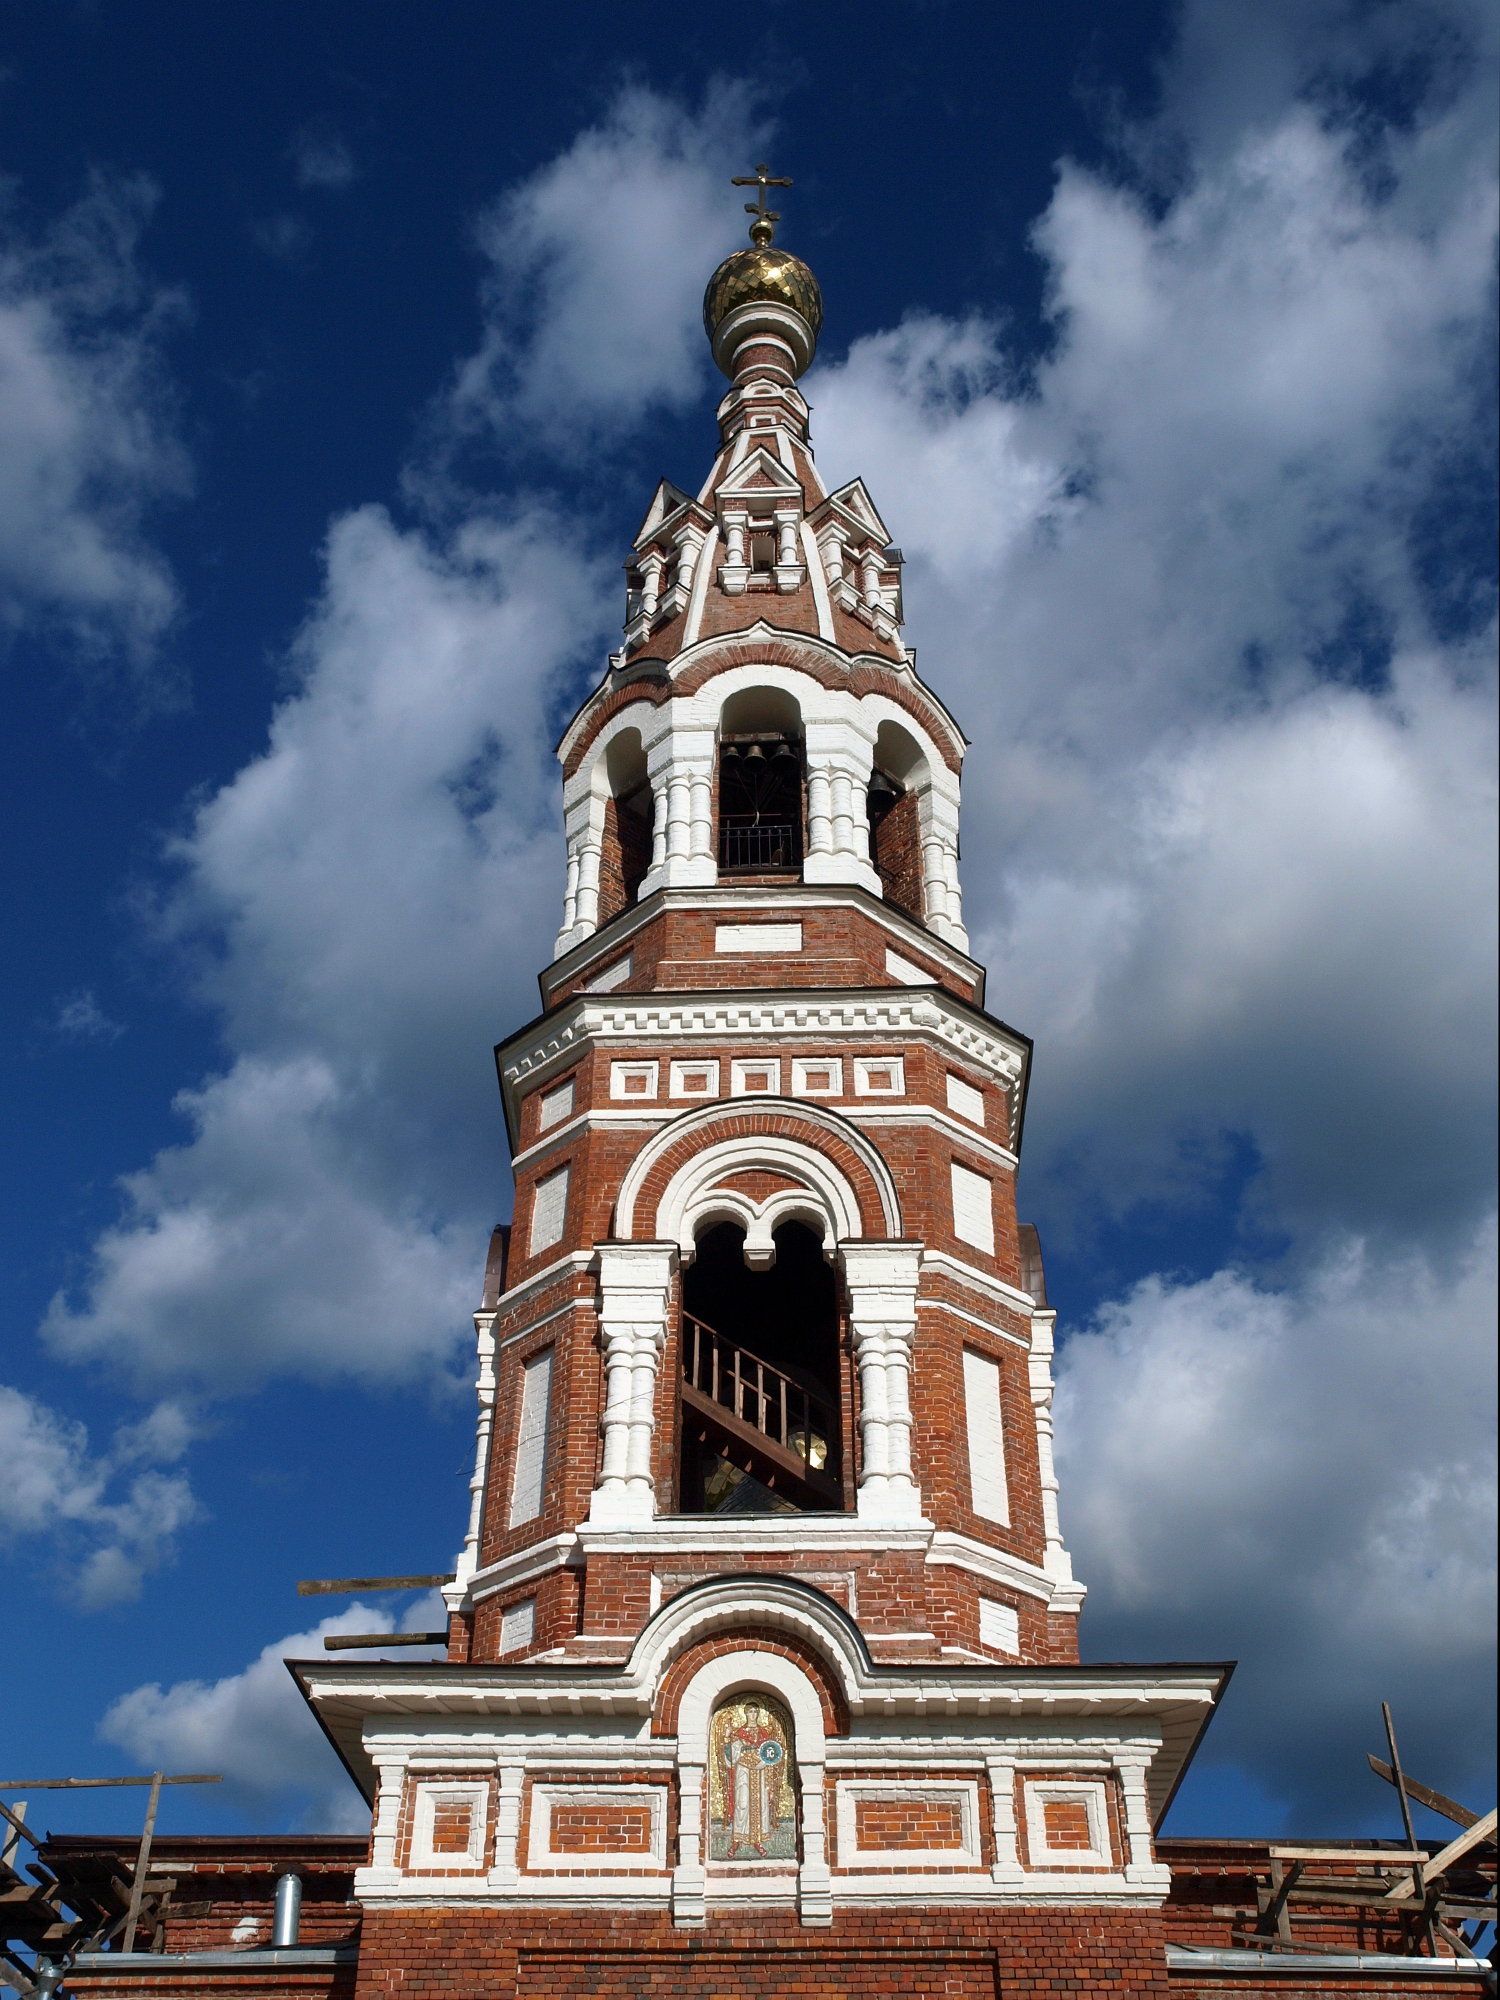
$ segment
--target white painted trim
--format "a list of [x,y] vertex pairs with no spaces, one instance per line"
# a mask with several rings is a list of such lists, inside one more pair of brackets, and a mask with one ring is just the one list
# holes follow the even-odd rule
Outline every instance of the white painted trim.
[[[744,1114],[744,1101],[721,1101],[685,1112],[660,1130],[637,1154],[621,1184],[616,1207],[616,1227],[620,1240],[629,1240],[634,1230],[636,1201],[661,1155],[687,1137],[699,1138],[704,1149],[674,1176],[658,1207],[654,1229],[657,1240],[682,1241],[672,1223],[691,1193],[712,1184],[703,1178],[707,1153],[718,1155],[726,1144],[731,1150],[736,1172],[760,1163],[750,1152],[761,1154],[780,1171],[793,1164],[823,1197],[827,1215],[838,1220],[836,1240],[863,1235],[857,1202],[844,1174],[810,1145],[780,1139],[733,1136],[715,1146],[711,1127]],[[879,1197],[887,1238],[901,1239],[903,1232],[899,1199],[892,1172],[880,1153],[857,1127],[829,1107],[805,1100],[757,1097],[756,1104],[789,1111],[800,1122],[818,1125],[853,1151],[872,1178]],[[721,1163],[711,1169],[713,1178],[727,1171]]]
[[874,1124],[920,1123],[944,1134],[1007,1172],[1016,1173],[1019,1164],[1017,1156],[1005,1146],[969,1125],[961,1124],[942,1107],[920,1100],[903,1104],[889,1103],[873,1097],[862,1099],[850,1107],[848,1114],[863,1125]]
[[826,641],[836,644],[836,633],[822,560],[814,533],[805,515],[800,524],[800,536],[817,615],[819,636]]
[[[669,1095],[672,1099],[690,1102],[708,1102],[717,1100],[720,1093],[720,1061],[716,1058],[673,1060],[670,1065],[669,1080]],[[689,1090],[684,1087],[683,1077],[690,1071],[696,1073],[700,1071],[711,1073],[710,1087],[703,1091]]]
[[1030,1344],[1026,1339],[945,1300],[938,1298],[919,1298],[916,1303],[918,1311],[925,1310],[946,1312],[958,1319],[993,1337],[1020,1348],[1024,1352],[1030,1352]]
[[[668,1866],[666,1826],[667,1787],[657,1784],[574,1785],[533,1782],[530,1795],[530,1820],[526,1866],[529,1871],[546,1871],[551,1875],[652,1870],[664,1872]],[[645,1806],[649,1812],[649,1848],[647,1852],[590,1849],[574,1858],[551,1849],[552,1812],[559,1806],[589,1807]]]
[[[972,1780],[904,1781],[841,1778],[836,1784],[837,1858],[840,1869],[883,1868],[884,1873],[916,1868],[980,1868],[983,1864],[980,1844],[978,1783]],[[929,1802],[958,1803],[961,1823],[961,1845],[951,1849],[865,1849],[857,1845],[857,1808],[861,1801],[917,1804]]]
[[622,1110],[603,1105],[580,1113],[568,1123],[512,1157],[512,1173],[583,1132],[604,1127],[615,1130],[654,1130],[657,1125],[674,1115],[669,1108],[650,1109],[649,1100],[642,1100],[640,1109]]
[[577,1565],[578,1535],[572,1532],[566,1532],[520,1549],[477,1571],[468,1581],[468,1596],[471,1603],[534,1581],[560,1567]]
[[565,1273],[586,1271],[596,1266],[597,1250],[592,1248],[568,1253],[545,1266],[513,1289],[508,1289],[497,1303],[497,1316],[506,1317],[517,1304],[536,1291],[557,1280]]
[[[612,1060],[610,1071],[610,1097],[616,1101],[649,1103],[657,1098],[659,1089],[660,1065],[656,1060],[626,1060]],[[630,1091],[628,1084],[638,1079],[646,1086],[639,1091]]]
[[940,1268],[967,1285],[1003,1303],[1028,1321],[1040,1311],[1031,1296],[992,1274],[986,1273],[945,1251],[928,1248],[924,1256],[924,1268]]
[[716,523],[710,530],[701,546],[694,572],[693,582],[685,617],[683,636],[683,649],[693,645],[698,639],[701,628],[708,587],[715,568],[715,561],[720,539],[720,532]]
[[1050,1608],[1058,1585],[1042,1568],[1008,1552],[952,1531],[936,1530],[932,1535],[925,1558],[926,1565],[957,1567],[990,1582],[1040,1600]]
[[[782,1093],[782,1063],[775,1057],[732,1058],[730,1069],[730,1098],[753,1097],[780,1097]],[[752,1087],[748,1079],[753,1075],[766,1077],[767,1081],[765,1088]]]

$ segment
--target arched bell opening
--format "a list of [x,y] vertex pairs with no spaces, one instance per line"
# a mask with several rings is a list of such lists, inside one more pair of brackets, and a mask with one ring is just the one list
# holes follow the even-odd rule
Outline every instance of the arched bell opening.
[[598,923],[602,926],[635,902],[641,883],[651,866],[653,800],[640,730],[627,727],[612,738],[604,752],[604,775],[608,786],[600,854]]
[[913,737],[898,725],[888,721],[881,723],[874,750],[872,772],[867,792],[870,858],[880,878],[884,900],[920,920],[924,917],[922,834],[918,790],[928,774],[927,762]]
[[683,1274],[680,1505],[684,1513],[768,1513],[841,1511],[845,1508],[838,1282],[817,1232],[795,1219],[774,1230],[775,1259],[767,1268],[746,1268],[746,1230],[729,1221],[707,1227],[697,1239],[696,1255]]
[[718,865],[721,873],[793,873],[800,870],[803,851],[803,763],[800,707],[793,696],[779,688],[763,687],[742,690],[725,701],[720,724],[718,824]]

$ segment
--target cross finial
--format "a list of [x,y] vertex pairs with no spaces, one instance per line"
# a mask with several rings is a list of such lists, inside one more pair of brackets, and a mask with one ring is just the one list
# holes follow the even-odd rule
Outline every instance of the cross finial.
[[752,241],[762,247],[770,244],[774,235],[774,224],[781,219],[778,212],[770,211],[766,206],[766,192],[769,187],[789,187],[794,184],[790,178],[770,176],[766,163],[759,163],[753,175],[733,177],[732,184],[738,187],[758,186],[758,197],[756,203],[745,203],[745,212],[755,218],[750,227],[749,234]]

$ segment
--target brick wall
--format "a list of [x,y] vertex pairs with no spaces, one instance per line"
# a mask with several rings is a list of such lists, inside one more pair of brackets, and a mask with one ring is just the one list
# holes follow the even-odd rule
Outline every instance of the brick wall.
[[916,1798],[910,1801],[858,1799],[855,1806],[855,1838],[857,1849],[881,1852],[917,1849],[961,1848],[963,1844],[962,1814],[958,1805],[950,1801]]
[[924,915],[923,877],[919,802],[915,793],[907,792],[891,807],[875,828],[874,858],[886,901],[921,921]]

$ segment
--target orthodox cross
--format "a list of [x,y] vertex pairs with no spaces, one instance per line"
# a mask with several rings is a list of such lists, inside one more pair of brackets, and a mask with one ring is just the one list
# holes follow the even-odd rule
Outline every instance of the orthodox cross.
[[745,212],[756,218],[751,226],[750,234],[753,241],[764,245],[772,240],[774,224],[781,219],[778,212],[770,211],[766,206],[766,192],[769,187],[788,187],[794,184],[791,178],[770,176],[766,163],[759,163],[754,174],[750,176],[733,177],[732,184],[738,187],[754,185],[759,189],[756,203],[745,203]]

